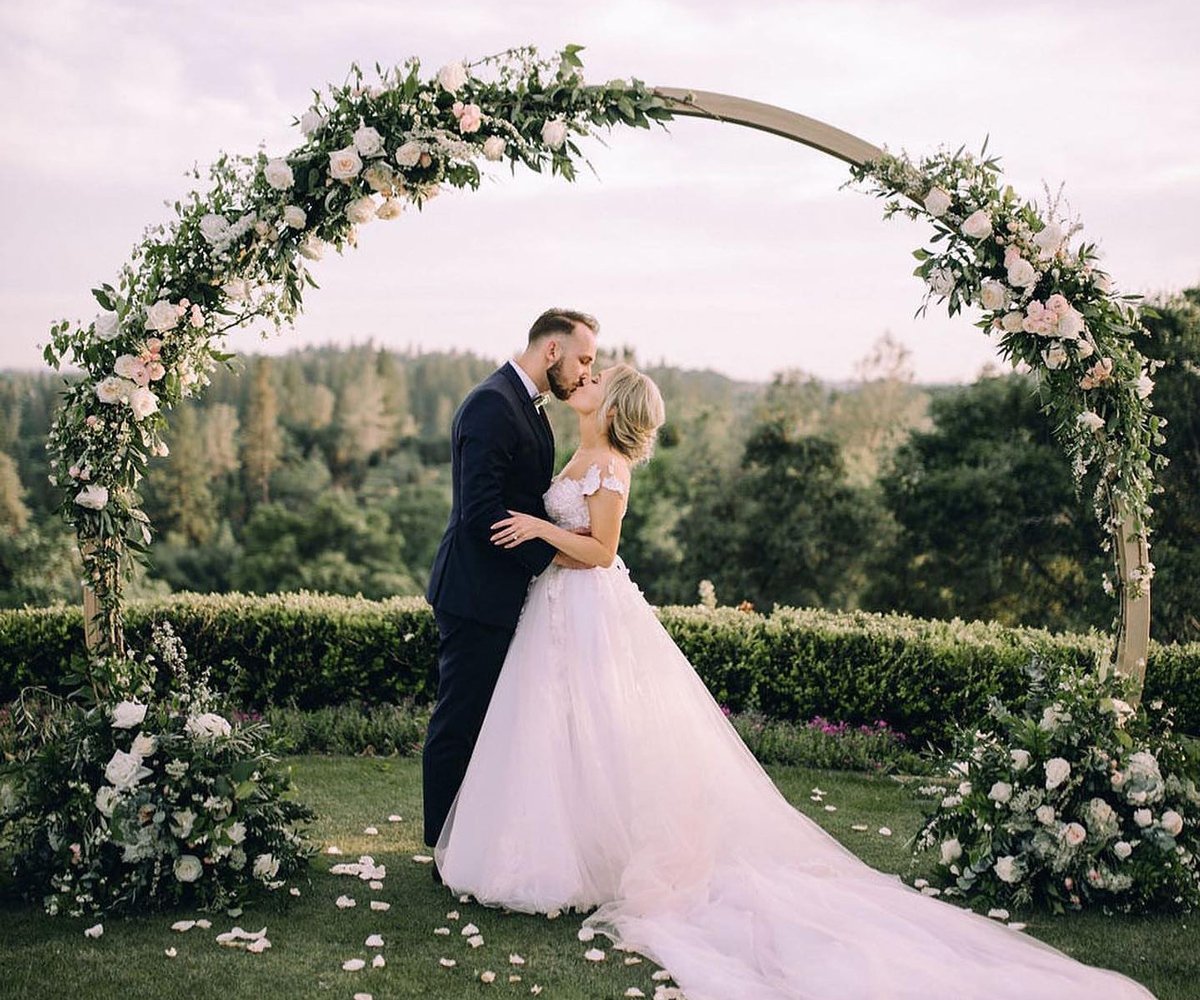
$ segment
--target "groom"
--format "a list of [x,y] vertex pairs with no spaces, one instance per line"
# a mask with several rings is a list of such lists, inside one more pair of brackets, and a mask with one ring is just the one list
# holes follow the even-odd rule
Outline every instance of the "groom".
[[598,322],[587,314],[554,308],[540,315],[530,329],[526,349],[473,389],[458,409],[452,425],[452,507],[448,525],[436,554],[426,595],[433,608],[439,632],[439,678],[436,704],[428,728],[423,755],[424,835],[426,844],[434,847],[462,781],[519,617],[530,580],[554,561],[571,563],[537,538],[510,550],[491,544],[491,526],[514,510],[545,517],[542,496],[552,481],[555,442],[544,407],[549,392],[565,400],[591,376]]

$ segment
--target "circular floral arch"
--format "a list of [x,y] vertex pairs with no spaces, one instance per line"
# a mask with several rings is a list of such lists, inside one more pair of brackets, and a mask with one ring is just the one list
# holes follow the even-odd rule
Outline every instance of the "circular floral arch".
[[956,151],[913,162],[810,118],[773,106],[718,94],[649,87],[637,79],[585,85],[578,46],[568,46],[553,60],[540,59],[532,47],[514,49],[472,64],[451,63],[426,80],[415,57],[367,83],[356,65],[343,86],[329,88],[297,122],[306,140],[283,158],[221,156],[209,170],[210,186],[175,203],[175,220],[148,230],[115,282],[92,290],[102,310],[92,322],[54,324],[44,357],[54,367],[69,359],[82,368],[84,376],[70,385],[49,437],[53,482],[63,490],[62,509],[77,531],[85,569],[85,617],[89,649],[102,654],[123,652],[122,570],[151,543],[152,531],[137,491],[151,457],[165,455],[166,410],[203,389],[214,366],[230,359],[218,349],[223,333],[254,318],[271,319],[277,327],[296,318],[309,277],[306,262],[356,243],[356,227],[422,207],[445,186],[477,188],[482,159],[572,177],[582,156],[574,140],[597,126],[649,127],[677,116],[704,117],[769,131],[839,157],[851,165],[851,178],[887,200],[885,217],[900,212],[932,222],[931,246],[914,251],[927,293],[955,314],[968,304],[981,306],[980,328],[999,331],[1002,354],[1034,373],[1043,404],[1080,485],[1092,474],[1096,512],[1114,556],[1115,573],[1104,582],[1121,599],[1113,666],[1141,682],[1149,636],[1148,519],[1162,420],[1151,413],[1152,368],[1133,343],[1141,327],[1134,296],[1118,296],[1097,264],[1094,245],[1071,245],[1079,226],[1059,217],[1054,202],[1040,209],[1001,184],[997,161]]

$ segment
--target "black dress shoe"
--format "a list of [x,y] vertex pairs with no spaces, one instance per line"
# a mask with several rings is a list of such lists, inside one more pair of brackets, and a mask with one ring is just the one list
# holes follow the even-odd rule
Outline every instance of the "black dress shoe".
[[436,863],[431,864],[431,873],[434,883],[438,885],[444,885],[443,880],[439,869]]

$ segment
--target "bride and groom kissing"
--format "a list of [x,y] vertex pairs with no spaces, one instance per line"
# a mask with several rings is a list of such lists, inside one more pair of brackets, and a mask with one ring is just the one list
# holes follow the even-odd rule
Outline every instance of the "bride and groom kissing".
[[[634,468],[649,457],[666,410],[652,379],[623,363],[593,374],[599,323],[585,313],[553,308],[536,318],[523,351],[472,390],[454,417],[451,437],[453,494],[449,523],[434,561],[427,593],[439,631],[438,690],[423,757],[424,837],[435,853],[434,879],[482,904],[531,913],[588,912],[583,926],[664,966],[690,1000],[1095,1000],[1144,1000],[1152,994],[1124,976],[1083,965],[1021,933],[927,895],[867,866],[787,802],[752,756],[616,555]],[[580,446],[556,477],[554,439],[545,404],[550,393],[575,411]]]

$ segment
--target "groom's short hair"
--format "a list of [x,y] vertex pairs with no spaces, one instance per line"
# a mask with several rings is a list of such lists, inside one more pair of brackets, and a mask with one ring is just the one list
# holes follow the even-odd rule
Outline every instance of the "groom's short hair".
[[529,331],[528,342],[531,345],[545,337],[557,335],[570,335],[577,324],[583,324],[594,333],[599,333],[599,324],[595,317],[582,312],[564,309],[552,308],[542,313],[534,322]]

